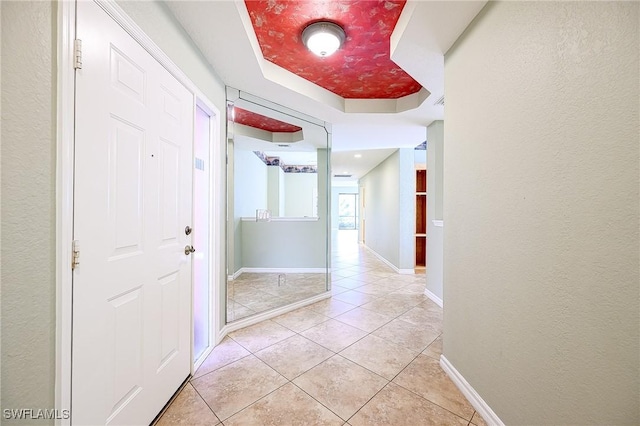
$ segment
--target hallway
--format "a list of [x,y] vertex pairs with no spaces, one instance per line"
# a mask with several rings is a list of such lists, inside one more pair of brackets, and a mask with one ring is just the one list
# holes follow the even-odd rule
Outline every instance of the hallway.
[[304,425],[424,425],[428,424],[459,425],[484,425],[483,421],[441,369],[439,363],[442,346],[442,309],[424,296],[425,275],[398,275],[371,253],[357,243],[357,231],[339,231],[334,234],[334,242],[331,298],[232,333],[215,349],[159,420],[158,425],[188,424],[193,425]]

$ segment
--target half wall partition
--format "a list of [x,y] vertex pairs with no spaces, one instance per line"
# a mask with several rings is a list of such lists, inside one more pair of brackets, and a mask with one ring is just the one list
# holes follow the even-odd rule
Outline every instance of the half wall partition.
[[227,88],[228,110],[227,183],[227,323],[268,311],[299,303],[327,292],[329,288],[330,235],[330,128],[327,123],[233,88]]

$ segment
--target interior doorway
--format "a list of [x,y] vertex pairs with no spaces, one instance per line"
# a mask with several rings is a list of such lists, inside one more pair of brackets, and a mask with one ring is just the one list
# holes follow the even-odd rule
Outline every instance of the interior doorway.
[[358,204],[358,194],[354,193],[340,193],[338,199],[338,215],[339,217],[338,230],[357,230],[358,228],[359,205]]

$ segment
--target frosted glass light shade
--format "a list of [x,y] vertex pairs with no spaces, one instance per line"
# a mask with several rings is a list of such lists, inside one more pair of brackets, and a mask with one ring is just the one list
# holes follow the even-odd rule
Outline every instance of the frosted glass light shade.
[[339,26],[331,22],[323,22],[325,21],[311,24],[305,28],[302,34],[302,41],[311,52],[321,57],[329,56],[334,53],[340,48],[346,37],[344,30]]

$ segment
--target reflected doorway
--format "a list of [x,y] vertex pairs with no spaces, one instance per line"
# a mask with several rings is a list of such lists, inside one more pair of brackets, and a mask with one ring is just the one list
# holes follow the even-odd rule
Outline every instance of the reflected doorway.
[[340,193],[338,199],[338,211],[339,219],[338,230],[357,230],[359,213],[358,210],[358,194],[352,193]]

